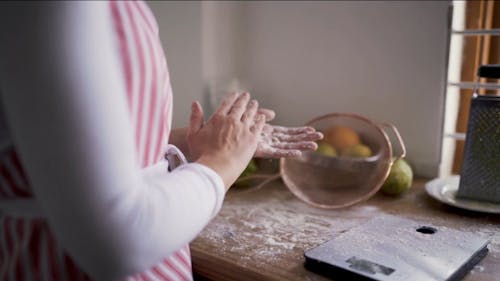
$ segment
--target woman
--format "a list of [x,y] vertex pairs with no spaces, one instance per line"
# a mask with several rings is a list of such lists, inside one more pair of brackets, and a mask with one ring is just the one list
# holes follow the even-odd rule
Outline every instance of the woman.
[[[0,280],[192,280],[191,265],[188,244],[220,209],[225,193],[253,156],[270,157],[295,156],[302,150],[313,150],[321,135],[310,128],[289,129],[265,124],[266,120],[272,118],[273,112],[258,109],[258,103],[247,94],[229,94],[213,115],[205,122],[200,104],[194,101],[189,128],[171,131],[172,96],[167,67],[158,35],[158,28],[153,15],[144,2],[83,2],[16,3],[2,4],[0,11],[0,63],[1,118],[6,122],[1,128],[0,209]],[[184,157],[174,144],[181,148],[192,162],[175,167],[163,158]],[[269,140],[273,138],[283,141],[276,143]]]

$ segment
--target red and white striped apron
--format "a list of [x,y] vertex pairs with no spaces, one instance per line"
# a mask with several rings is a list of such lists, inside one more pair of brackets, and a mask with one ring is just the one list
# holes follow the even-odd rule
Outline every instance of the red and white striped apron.
[[[172,116],[172,93],[167,66],[158,33],[158,25],[149,7],[143,1],[128,1],[124,2],[110,1],[109,5],[118,40],[117,51],[121,54],[123,71],[126,83],[126,96],[135,130],[135,139],[141,167],[146,167],[163,160],[163,153],[168,141]],[[41,218],[0,214],[0,281],[7,280],[21,281],[26,280],[76,280],[91,280],[78,267],[59,245],[45,219]],[[0,199],[29,199],[33,196],[29,186],[28,179],[17,156],[14,146],[4,147],[0,153]],[[128,278],[126,280],[192,280],[190,252],[187,245],[152,268],[144,272]]]

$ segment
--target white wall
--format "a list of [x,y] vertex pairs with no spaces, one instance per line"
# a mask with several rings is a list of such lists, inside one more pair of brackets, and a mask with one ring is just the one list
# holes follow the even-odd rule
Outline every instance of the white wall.
[[173,119],[173,126],[178,127],[187,126],[190,113],[191,102],[196,99],[198,100],[202,97],[201,92],[203,87],[202,74],[202,54],[201,47],[202,35],[201,28],[202,24],[201,11],[201,3],[194,1],[147,1],[156,18],[159,25],[160,36],[167,59],[174,96]]
[[[332,1],[308,2],[288,1],[223,2],[151,2],[153,11],[157,14],[168,57],[176,99],[174,119],[187,121],[188,98],[203,97],[206,87],[219,86],[233,76],[247,81],[254,95],[260,100],[262,105],[275,109],[278,114],[277,123],[294,126],[302,124],[314,116],[330,112],[356,112],[379,121],[391,122],[397,126],[405,139],[408,151],[408,158],[418,174],[432,176],[438,173],[441,147],[448,36],[448,1],[402,2],[342,2]],[[187,46],[186,42],[203,46]]]
[[220,83],[230,79],[237,73],[241,72],[239,61],[242,55],[241,51],[242,47],[240,43],[245,34],[241,32],[241,3],[237,2],[223,1],[219,2],[215,1],[206,1],[202,3],[202,42],[203,46],[202,50],[203,64],[203,79],[212,86],[221,86]]

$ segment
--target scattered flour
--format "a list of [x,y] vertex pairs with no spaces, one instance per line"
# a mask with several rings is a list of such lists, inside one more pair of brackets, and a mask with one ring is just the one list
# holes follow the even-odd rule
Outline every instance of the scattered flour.
[[[350,229],[380,215],[393,213],[397,214],[398,210],[390,209],[384,210],[372,204],[368,201],[360,205],[338,210],[325,210],[313,208],[294,197],[294,195],[280,187],[273,187],[269,190],[248,193],[243,196],[233,196],[229,193],[220,214],[209,224],[194,242],[195,247],[204,247],[209,250],[216,251],[222,256],[231,258],[235,263],[254,268],[261,268],[265,265],[278,266],[282,268],[293,268],[297,266],[297,261],[303,260],[304,251],[314,247],[333,238]],[[483,220],[478,220],[473,217],[464,217],[462,226],[458,230],[474,233],[491,240],[489,246],[490,254],[496,258],[500,250],[500,225],[492,223],[485,225]],[[433,221],[435,225],[457,229],[456,220],[434,217]],[[428,220],[427,214],[405,213],[406,218],[423,221]],[[473,272],[489,271],[489,267],[483,265],[474,267]]]
[[238,254],[238,263],[253,263],[258,266],[258,262],[275,263],[283,263],[282,256],[293,257],[295,261],[302,258],[304,251],[329,240],[335,236],[352,228],[362,222],[366,221],[375,214],[381,212],[377,207],[367,205],[340,210],[323,210],[313,208],[298,200],[290,192],[272,192],[265,198],[253,196],[250,192],[244,199],[237,197],[228,196],[220,213],[205,229],[198,238],[219,246],[218,251],[228,254]]
[[475,272],[482,272],[484,271],[484,267],[482,266],[476,265],[472,270],[473,274]]

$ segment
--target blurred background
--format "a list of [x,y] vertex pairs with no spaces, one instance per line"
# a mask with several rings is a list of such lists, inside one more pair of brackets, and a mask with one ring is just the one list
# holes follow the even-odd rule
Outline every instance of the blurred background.
[[[461,156],[472,84],[478,64],[499,63],[499,51],[498,36],[480,33],[482,29],[500,28],[500,3],[481,1],[225,1],[148,1],[159,23],[160,35],[168,61],[174,96],[174,127],[186,126],[189,121],[191,100],[200,100],[209,115],[221,94],[230,89],[249,90],[263,107],[274,109],[278,115],[274,123],[289,126],[299,126],[319,115],[334,112],[351,112],[360,114],[379,122],[390,122],[398,128],[407,146],[407,158],[414,169],[416,175],[430,177],[460,172]],[[464,30],[479,30],[479,34],[463,32]]]

